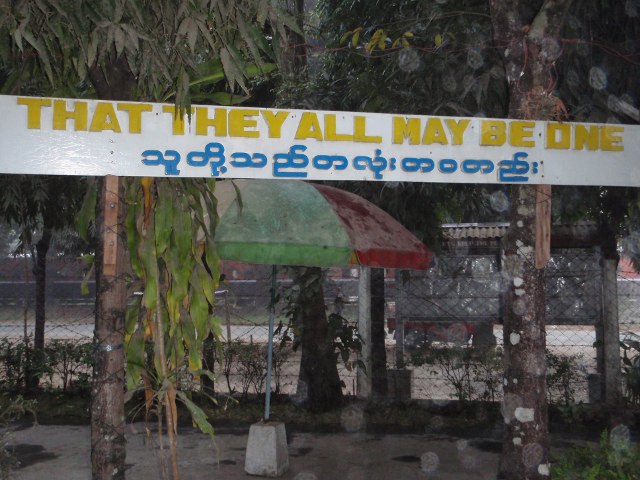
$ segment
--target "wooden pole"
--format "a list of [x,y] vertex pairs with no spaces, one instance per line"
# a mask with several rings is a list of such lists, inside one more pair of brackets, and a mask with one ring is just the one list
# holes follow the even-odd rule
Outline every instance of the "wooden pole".
[[119,177],[108,176],[98,181],[98,200],[96,210],[96,226],[100,240],[96,254],[96,313],[94,339],[94,361],[91,413],[91,446],[92,480],[117,480],[125,478],[124,468],[126,452],[124,431],[125,427],[124,394],[125,381],[124,326],[126,303],[126,289],[124,273],[123,219],[124,221],[123,182]]
[[225,315],[226,325],[227,337],[226,339],[228,344],[230,344],[232,340],[231,333],[231,318],[229,300],[229,291],[227,288],[224,292],[225,304]]
[[620,343],[617,290],[617,259],[602,258],[603,324],[603,348],[604,370],[604,400],[610,406],[619,405],[622,398],[622,384],[620,352]]
[[535,220],[536,224],[535,243],[535,265],[538,270],[544,268],[551,257],[550,247],[551,229],[551,185],[538,185],[536,188],[536,207]]
[[362,348],[360,354],[360,359],[364,365],[364,369],[360,367],[357,368],[357,395],[359,398],[370,399],[372,392],[371,373],[372,369],[371,342],[371,272],[370,267],[360,266],[359,271],[358,304],[358,330],[362,343]]

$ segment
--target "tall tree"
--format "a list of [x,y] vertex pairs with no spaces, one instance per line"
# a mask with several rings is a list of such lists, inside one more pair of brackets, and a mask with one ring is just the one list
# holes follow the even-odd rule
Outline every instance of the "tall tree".
[[[322,412],[331,410],[340,406],[343,399],[342,386],[337,367],[337,355],[334,340],[335,331],[331,328],[326,312],[322,273],[320,268],[308,268],[300,267],[292,269],[299,294],[295,301],[297,305],[293,312],[293,324],[299,335],[299,347],[301,351],[301,363],[296,394],[302,406],[313,412]],[[283,84],[299,84],[308,82],[306,41],[304,36],[305,0],[293,0],[290,9],[296,20],[299,31],[290,32],[287,46],[282,52],[282,70]],[[282,98],[278,102],[283,106],[290,103]]]
[[[549,201],[550,189],[533,186],[517,186],[511,193],[510,228],[504,240],[504,263],[509,283],[505,296],[505,310],[503,330],[504,341],[504,390],[503,413],[505,420],[505,432],[499,473],[506,479],[548,479],[550,470],[546,388],[544,266],[536,264],[536,240],[541,241],[541,233],[535,223],[543,221],[537,207],[539,203]],[[492,0],[490,4],[495,46],[503,55],[509,90],[509,117],[533,120],[556,119],[558,99],[552,94],[555,85],[554,63],[561,54],[559,34],[572,0],[547,0],[534,2],[516,0],[504,1]]]
[[[78,178],[52,177],[41,176],[37,177],[21,175],[16,176],[0,175],[0,215],[7,221],[14,225],[20,233],[21,241],[19,248],[25,253],[30,254],[35,282],[35,307],[34,354],[42,358],[44,353],[46,314],[46,273],[47,257],[54,232],[60,230],[73,224],[82,198],[82,182]],[[39,380],[37,372],[31,372],[27,380],[27,388],[31,390],[37,387]]]
[[338,373],[336,361],[338,356],[334,342],[334,334],[328,322],[323,290],[323,279],[322,270],[317,267],[297,267],[292,270],[296,284],[300,286],[298,293],[298,298],[294,300],[293,318],[295,327],[299,332],[301,355],[301,361],[297,394],[302,405],[312,412],[325,412],[341,406],[343,397],[341,383]]
[[[632,2],[601,1],[597,2],[573,2],[563,29],[563,54],[558,63],[559,91],[570,119],[587,122],[636,124],[640,122],[640,112],[637,107],[637,100],[640,96],[640,85],[637,78],[640,73],[640,65],[637,61],[639,50],[638,42],[632,41],[640,36],[639,7]],[[638,188],[591,187],[587,188],[564,187],[555,189],[554,213],[570,218],[587,218],[598,223],[603,272],[603,276],[615,277],[621,249],[638,264]],[[617,367],[619,352],[616,340],[619,334],[617,323],[617,290],[615,280],[604,287],[605,303],[601,322],[596,324],[598,370],[601,374],[601,398],[613,406],[621,401],[621,384],[620,371]],[[611,412],[621,411],[614,407]]]
[[[4,79],[3,92],[47,95],[78,90],[78,85],[91,85],[100,98],[127,100],[172,100],[178,105],[177,114],[189,112],[192,88],[202,78],[226,78],[231,92],[241,89],[248,94],[247,79],[252,62],[259,71],[284,39],[287,27],[297,30],[297,25],[271,1],[242,0],[231,4],[219,0],[191,1],[129,1],[125,0],[61,2],[44,0],[0,1],[0,61]],[[129,188],[125,189],[122,180],[99,182],[96,208],[98,232],[104,238],[96,254],[102,266],[97,278],[96,347],[99,356],[94,374],[92,417],[92,445],[93,479],[124,478],[124,417],[123,412],[125,311],[123,247],[101,251],[106,236],[109,246],[122,247],[125,191],[140,217],[129,215],[127,243],[137,248],[134,269],[146,282],[141,321],[134,316],[126,343],[137,361],[129,365],[130,384],[134,385],[143,373],[139,367],[140,345],[144,345],[146,332],[151,332],[156,344],[153,374],[161,388],[158,396],[164,405],[170,437],[175,427],[174,407],[178,394],[173,383],[185,343],[189,345],[194,369],[200,365],[199,343],[214,326],[207,314],[206,303],[214,301],[210,291],[218,280],[217,271],[211,275],[196,267],[206,250],[208,266],[213,269],[218,262],[211,241],[216,217],[208,184],[197,181],[174,182],[173,188],[149,179],[127,181]],[[172,228],[170,221],[174,204],[194,210],[193,218],[179,214],[180,229]],[[229,95],[218,95],[214,92],[199,99],[216,103],[229,100]],[[194,261],[186,262],[170,251],[175,247]],[[46,79],[47,87],[41,81],[31,88],[30,78]],[[193,245],[200,237],[196,225],[204,231],[204,242]],[[185,277],[185,268],[190,265],[196,277]],[[152,221],[162,221],[163,229],[155,229]],[[204,197],[206,207],[191,199]],[[187,398],[182,398],[189,408],[196,408]]]
[[[492,49],[483,48],[490,25],[486,2],[472,0],[445,4],[412,0],[389,2],[321,0],[318,7],[320,24],[316,35],[327,50],[309,64],[309,84],[296,86],[284,85],[283,98],[293,106],[334,110],[397,112],[404,114],[423,114],[503,116],[506,106],[506,92],[503,69],[499,68],[499,58]],[[340,182],[338,186],[359,194],[389,212],[433,249],[438,250],[440,223],[468,218],[478,222],[479,215],[490,211],[490,194],[493,188],[478,188],[474,186],[407,183]],[[384,276],[382,272],[372,272],[372,291],[371,327],[372,371],[366,374],[371,376],[374,397],[384,396],[386,390],[386,356],[384,322]],[[471,44],[476,45],[472,50],[465,47]]]

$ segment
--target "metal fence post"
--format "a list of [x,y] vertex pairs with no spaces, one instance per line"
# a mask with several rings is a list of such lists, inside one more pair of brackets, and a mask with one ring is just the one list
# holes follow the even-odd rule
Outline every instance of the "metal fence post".
[[357,372],[357,396],[361,398],[370,398],[372,393],[371,374],[372,365],[371,352],[371,273],[369,268],[361,266],[359,270],[358,297],[358,330],[362,343],[362,347],[360,355],[360,359],[364,365],[365,369],[358,367]]
[[615,405],[619,403],[622,397],[621,383],[620,342],[619,334],[618,313],[617,276],[617,259],[612,259],[602,258],[603,282],[603,308],[604,372],[604,399],[607,404],[611,405]]

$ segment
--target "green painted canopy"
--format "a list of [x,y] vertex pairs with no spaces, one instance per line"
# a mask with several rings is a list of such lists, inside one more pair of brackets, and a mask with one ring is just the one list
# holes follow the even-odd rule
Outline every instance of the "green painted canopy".
[[432,253],[424,244],[388,214],[359,196],[336,188],[294,180],[251,179],[247,180],[224,180],[216,183],[215,195],[218,201],[219,224],[216,230],[215,240],[221,259],[273,265],[342,266],[353,264],[391,268],[426,269],[431,265]]

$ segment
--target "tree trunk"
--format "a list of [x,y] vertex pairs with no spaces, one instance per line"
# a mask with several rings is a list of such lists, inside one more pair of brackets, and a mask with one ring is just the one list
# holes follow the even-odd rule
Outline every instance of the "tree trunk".
[[298,387],[298,394],[301,398],[302,405],[312,412],[322,412],[331,410],[342,405],[342,387],[337,368],[336,354],[327,319],[322,282],[322,273],[319,267],[303,267],[298,270],[296,282],[301,288],[295,313],[300,329],[300,347],[302,351]]
[[505,311],[503,332],[504,344],[504,388],[503,413],[505,424],[505,433],[500,468],[501,475],[508,479],[534,479],[549,478],[549,450],[546,387],[544,269],[535,269],[534,262],[535,214],[536,190],[535,186],[522,186],[513,189],[512,198],[511,226],[505,241],[505,251],[504,266],[509,282],[505,300]]
[[[287,45],[282,51],[281,68],[284,75],[300,81],[305,74],[304,70],[307,64],[307,60],[305,38],[292,30],[287,29]],[[299,29],[303,31],[304,25],[304,0],[294,0],[292,5],[293,9],[290,13],[295,17]]]
[[[510,228],[504,242],[504,265],[509,283],[506,291],[503,334],[504,342],[504,391],[503,412],[505,423],[505,432],[499,473],[502,479],[550,479],[548,424],[546,389],[544,267],[536,268],[536,222],[536,206],[538,199],[538,188],[530,185],[513,187],[511,199]],[[555,85],[554,64],[561,52],[557,38],[571,0],[490,0],[495,45],[503,55],[509,90],[509,117],[533,120],[548,120],[554,118],[558,99],[552,95]]]
[[598,370],[601,375],[601,397],[614,413],[622,400],[622,385],[619,331],[619,324],[617,292],[617,269],[619,261],[619,257],[616,233],[608,218],[600,217],[598,231],[601,251],[603,308],[601,321],[596,325],[596,331]]
[[[202,352],[202,369],[213,373],[215,372],[216,354],[216,342],[214,334],[210,333],[206,339],[204,340]],[[212,396],[215,395],[215,383],[208,375],[201,375],[201,391],[206,395]]]
[[50,245],[52,230],[45,226],[41,239],[36,244],[36,256],[34,268],[34,274],[36,291],[35,316],[34,348],[43,352],[44,348],[45,337],[44,333],[46,320],[45,308],[46,300],[46,273],[47,255]]
[[[94,362],[91,411],[92,480],[124,479],[126,453],[124,432],[125,424],[124,402],[125,376],[124,330],[127,298],[126,293],[125,274],[126,244],[124,226],[125,213],[123,180],[117,177],[104,177],[97,182],[98,193],[96,207],[96,230],[98,237],[95,262],[96,268],[96,305],[95,309]],[[132,100],[136,84],[136,78],[131,71],[124,56],[120,56],[103,69],[109,73],[109,80],[104,76],[104,72],[98,64],[89,70],[89,75],[99,97],[106,100]]]
[[96,253],[96,310],[94,348],[94,364],[91,411],[91,440],[92,480],[125,479],[124,469],[126,452],[124,431],[125,427],[124,397],[125,383],[124,329],[126,308],[126,288],[124,272],[125,250],[122,227],[124,220],[123,196],[124,192],[122,179],[115,177],[107,177],[98,181],[98,196],[96,218],[96,229],[100,236]]
[[[33,358],[31,364],[36,366],[40,366],[44,360],[45,333],[46,313],[46,273],[47,255],[50,245],[52,230],[49,226],[45,225],[43,229],[42,237],[36,244],[33,270],[35,282],[35,318],[34,341]],[[27,380],[27,388],[30,392],[38,388],[40,378],[39,367],[35,371],[30,371]]]
[[377,268],[371,270],[371,320],[370,324],[371,328],[371,379],[372,395],[374,399],[386,398],[388,391],[385,338],[386,340],[385,327],[385,284],[384,269]]

